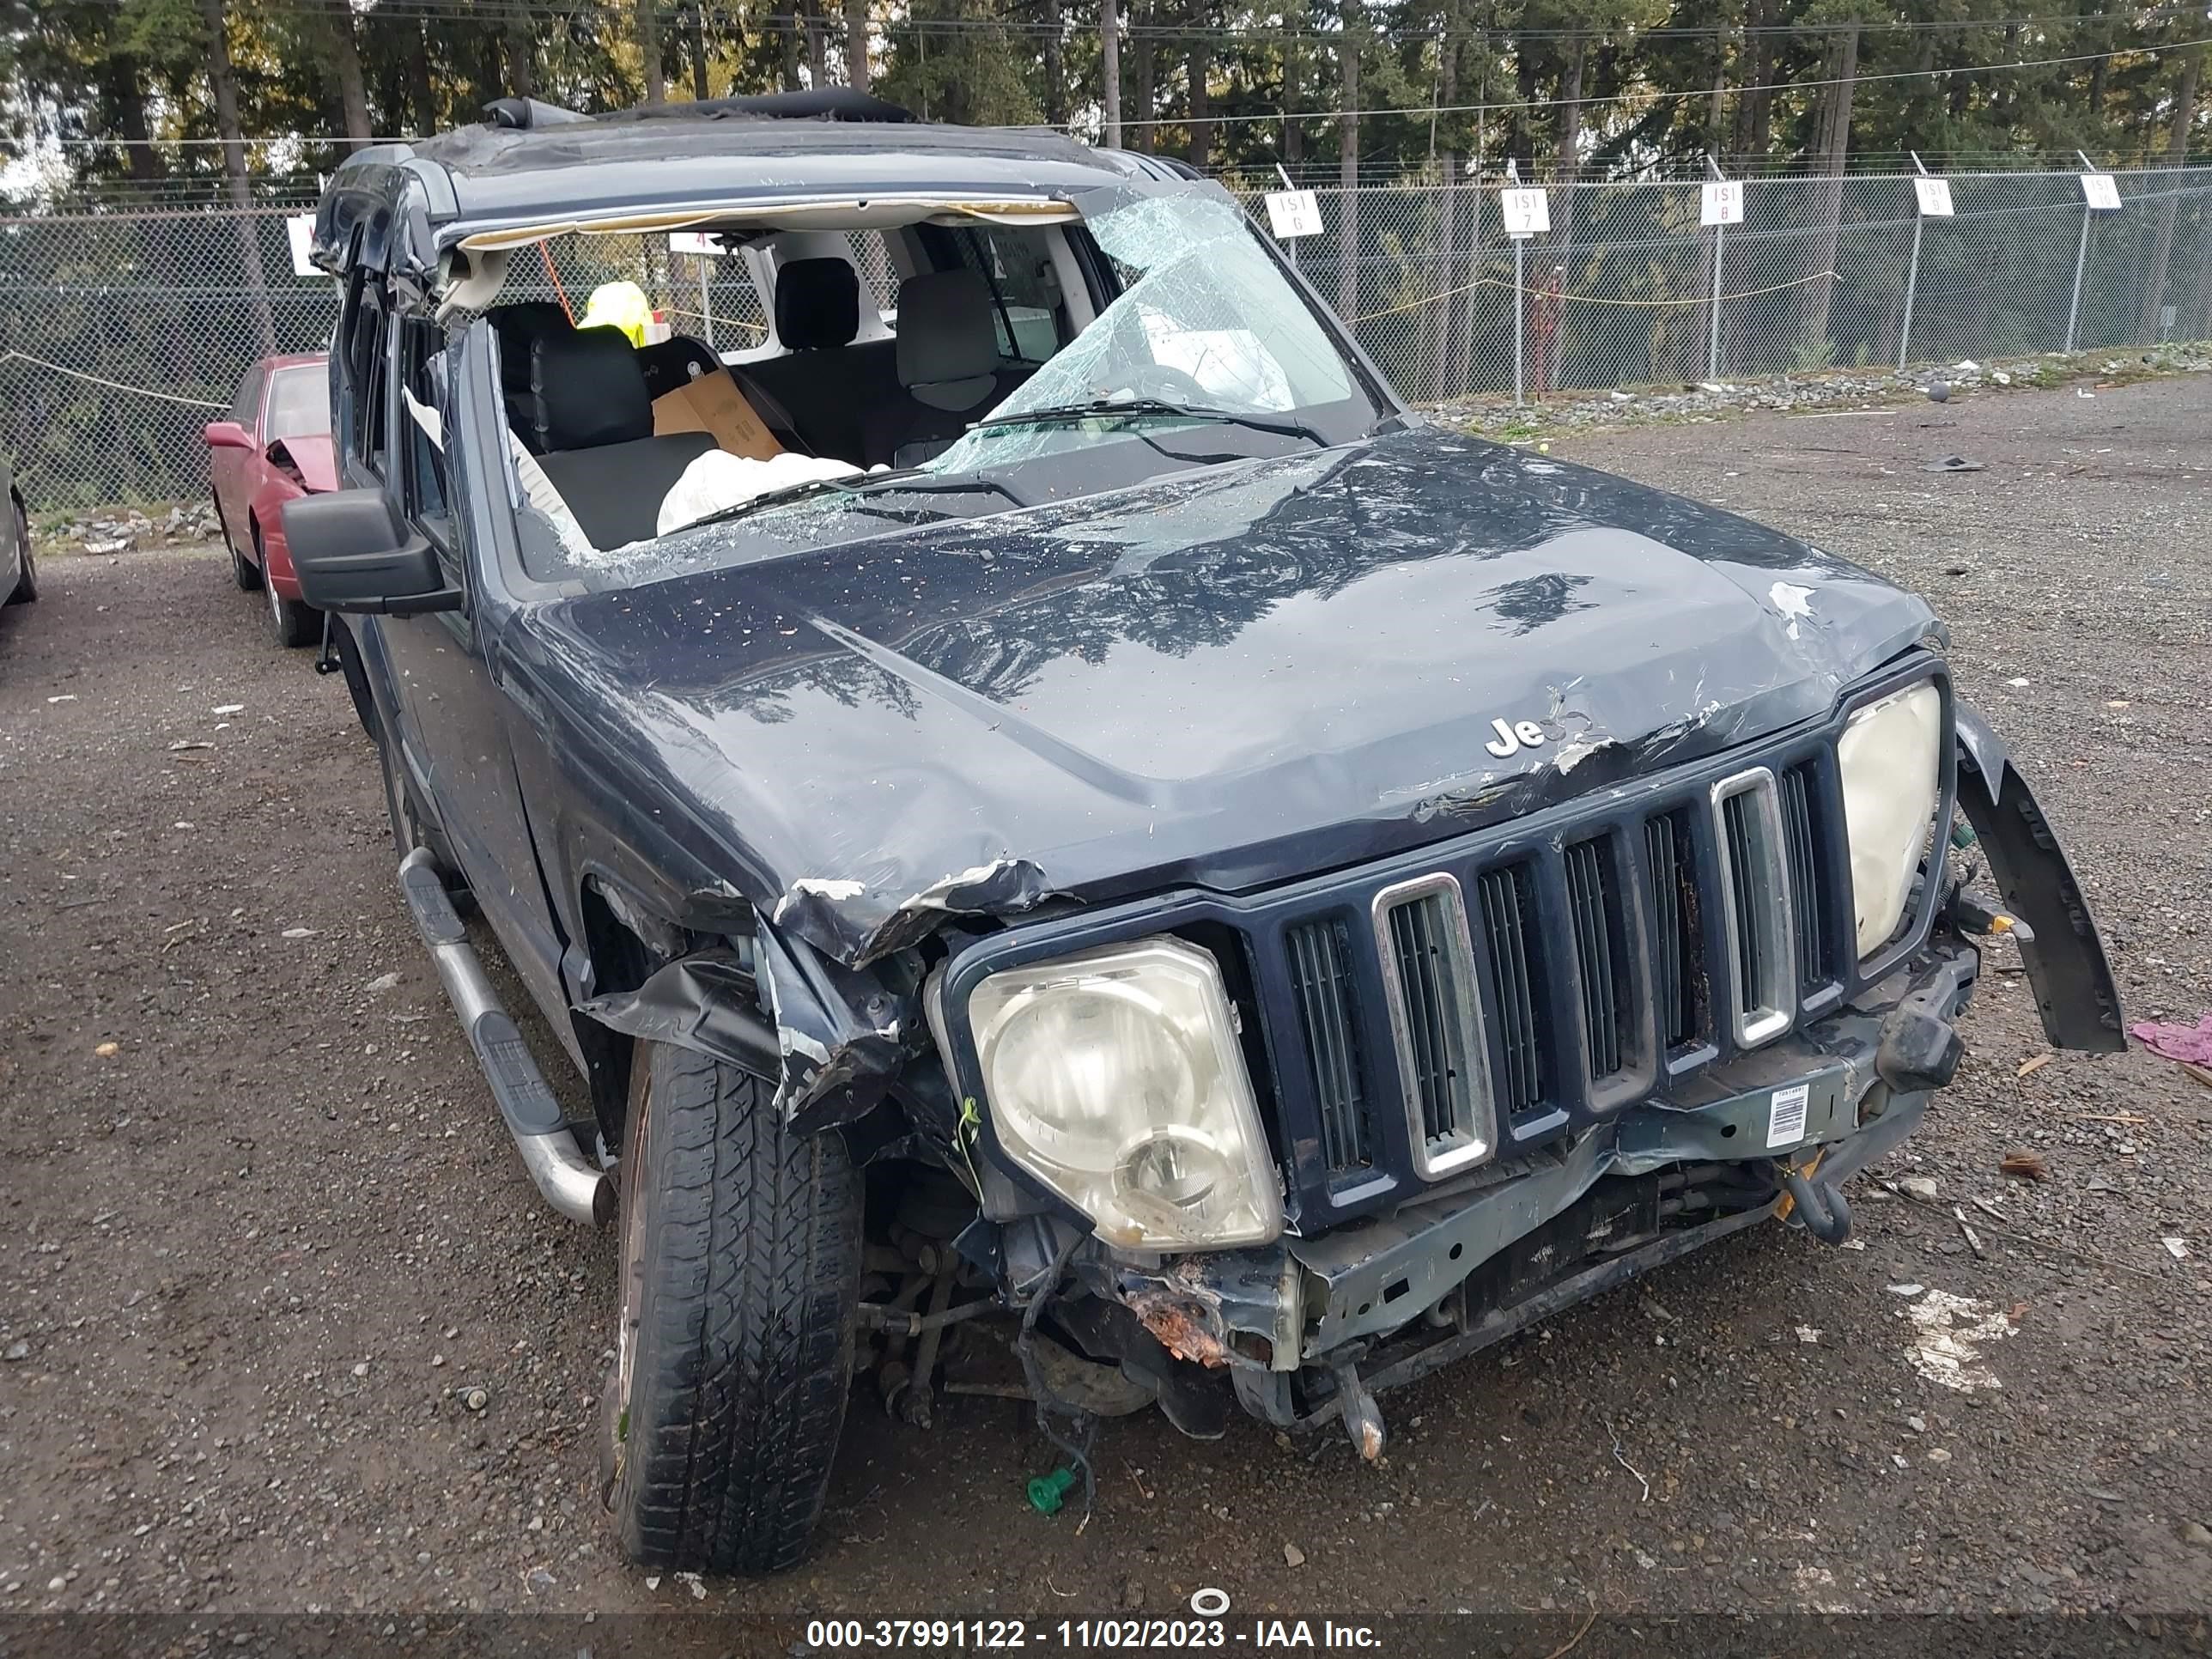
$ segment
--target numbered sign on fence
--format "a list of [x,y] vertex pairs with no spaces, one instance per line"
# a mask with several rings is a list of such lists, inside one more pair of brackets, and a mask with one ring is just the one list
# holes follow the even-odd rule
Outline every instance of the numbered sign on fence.
[[322,274],[309,258],[316,216],[310,213],[288,216],[286,225],[295,275],[304,276],[316,276]]
[[1291,190],[1267,193],[1264,198],[1273,234],[1279,240],[1322,234],[1323,226],[1316,193],[1309,190]]
[[1741,223],[1743,219],[1743,185],[1740,180],[1710,180],[1702,185],[1700,222],[1702,226],[1717,226]]
[[2081,175],[2081,185],[2087,208],[2098,211],[2119,211],[2123,205],[2118,190],[2116,179],[2112,174],[2091,173]]
[[1501,214],[1508,237],[1517,240],[1550,232],[1547,198],[1542,187],[1502,189],[1499,198]]
[[1942,178],[1917,177],[1913,179],[1919,214],[1923,216],[1954,216],[1954,208],[1948,180]]
[[672,252],[706,257],[716,257],[725,251],[706,233],[696,231],[679,231],[668,233],[667,244]]

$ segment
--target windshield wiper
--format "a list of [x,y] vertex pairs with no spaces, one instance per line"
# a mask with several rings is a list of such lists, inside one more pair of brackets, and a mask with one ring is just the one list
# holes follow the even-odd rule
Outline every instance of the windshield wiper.
[[860,484],[877,482],[882,475],[871,476],[864,473],[807,480],[740,501],[686,522],[670,533],[677,533],[741,519],[758,511],[836,490],[853,492]]
[[1329,441],[1314,427],[1304,422],[1205,405],[1186,405],[1159,398],[1136,398],[1119,399],[1103,398],[991,416],[973,424],[975,429],[988,429],[1015,426],[1071,422],[1086,419],[1134,416],[1183,418],[1203,422],[1228,424],[1305,440],[1327,448]]

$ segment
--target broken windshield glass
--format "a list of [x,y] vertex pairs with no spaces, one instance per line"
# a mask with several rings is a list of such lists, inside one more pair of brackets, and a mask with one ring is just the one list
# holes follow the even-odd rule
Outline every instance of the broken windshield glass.
[[592,578],[618,585],[851,542],[950,517],[967,518],[1127,487],[1193,467],[1251,460],[1348,441],[1367,432],[1380,412],[1338,343],[1229,198],[1211,185],[1103,191],[1082,198],[1083,224],[1113,279],[1095,318],[940,453],[915,466],[823,495],[763,503],[734,517],[593,555]]

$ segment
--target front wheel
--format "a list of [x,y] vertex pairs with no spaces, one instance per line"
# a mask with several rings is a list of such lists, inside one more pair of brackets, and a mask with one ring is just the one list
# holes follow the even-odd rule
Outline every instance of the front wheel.
[[322,615],[319,611],[300,601],[283,599],[269,576],[265,549],[258,526],[252,532],[252,542],[260,581],[266,595],[274,635],[279,645],[290,649],[320,642],[323,635]]
[[27,513],[19,501],[12,504],[15,532],[20,549],[21,563],[17,581],[4,600],[8,604],[27,604],[36,600],[39,593],[35,562]]
[[638,1045],[621,1163],[622,1247],[617,1356],[603,1407],[605,1492],[623,1551],[640,1565],[663,1569],[760,1573],[791,1567],[805,1556],[824,1501],[848,1392],[862,1255],[861,1187],[843,1141],[834,1133],[793,1135],[774,1105],[770,1085],[738,1068],[667,1044]]

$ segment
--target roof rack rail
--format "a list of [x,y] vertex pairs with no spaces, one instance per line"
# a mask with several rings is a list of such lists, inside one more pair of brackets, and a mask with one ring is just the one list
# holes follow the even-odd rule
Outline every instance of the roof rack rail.
[[915,118],[904,107],[850,88],[831,87],[815,89],[641,106],[595,118],[534,99],[512,97],[495,100],[483,106],[487,124],[499,129],[527,131],[588,121],[604,123],[732,118],[807,119],[869,123],[908,123]]

